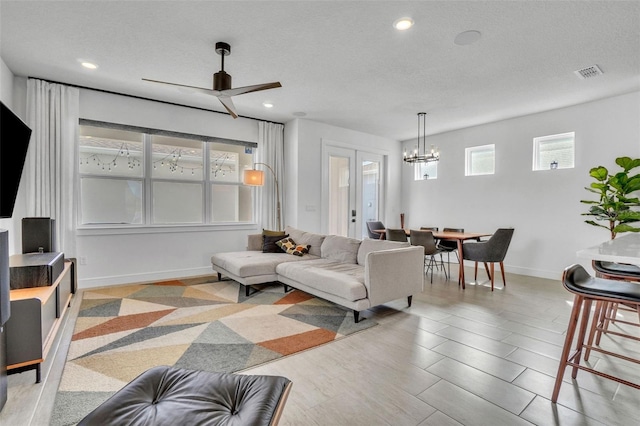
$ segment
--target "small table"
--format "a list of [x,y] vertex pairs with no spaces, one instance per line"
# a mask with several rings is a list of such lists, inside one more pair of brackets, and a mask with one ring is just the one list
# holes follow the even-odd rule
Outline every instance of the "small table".
[[[463,256],[463,241],[468,240],[478,240],[482,237],[490,236],[493,234],[487,233],[452,232],[448,232],[432,231],[434,238],[442,240],[453,240],[457,241],[458,250],[458,254],[460,262],[458,285],[462,284],[462,289],[465,290],[465,282]],[[381,240],[386,239],[386,229],[378,229],[372,231],[379,234]],[[409,236],[411,231],[405,228],[405,233]]]

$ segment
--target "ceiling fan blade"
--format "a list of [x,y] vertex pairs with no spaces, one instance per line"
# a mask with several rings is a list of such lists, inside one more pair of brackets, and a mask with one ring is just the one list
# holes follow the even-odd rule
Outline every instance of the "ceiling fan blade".
[[273,82],[271,83],[260,84],[249,86],[240,87],[219,91],[223,94],[227,96],[234,96],[242,94],[265,90],[269,89],[282,87],[279,82]]
[[229,113],[234,119],[238,117],[238,116],[235,110],[235,107],[230,97],[226,95],[222,95],[224,96],[218,96],[218,98],[223,105]]
[[194,90],[205,94],[210,95],[218,96],[220,93],[219,91],[215,91],[210,89],[192,86],[174,83],[143,78],[141,79],[144,81],[169,85],[185,88]]

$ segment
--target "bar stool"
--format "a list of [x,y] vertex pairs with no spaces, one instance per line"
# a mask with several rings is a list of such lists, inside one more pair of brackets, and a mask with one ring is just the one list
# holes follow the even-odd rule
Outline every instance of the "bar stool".
[[[595,319],[592,325],[588,343],[591,345],[593,341],[595,332],[595,341],[598,346],[603,333],[607,333],[610,324],[617,322],[617,314],[619,309],[625,311],[636,312],[640,321],[640,305],[612,303],[610,302],[601,304],[600,309],[596,309]],[[640,283],[640,267],[634,265],[603,261],[593,260],[592,265],[597,277],[615,280],[631,281]],[[585,360],[588,360],[590,350],[585,351]],[[636,324],[625,321],[619,321],[622,323],[634,325]],[[611,332],[611,334],[616,334],[616,332]]]
[[[603,304],[611,302],[636,305],[640,304],[640,285],[630,282],[591,277],[581,265],[575,264],[564,270],[562,280],[564,287],[575,296],[554,388],[551,401],[555,403],[558,397],[564,373],[567,366],[573,366],[572,379],[576,378],[579,369],[626,385],[640,390],[640,384],[631,382],[622,378],[608,374],[580,364],[583,349],[590,351],[595,351],[640,365],[640,360],[632,358],[622,354],[609,351],[585,342],[586,333],[593,301],[602,308]],[[575,350],[569,353],[577,329],[578,335]],[[622,333],[616,333],[623,337],[639,341],[638,337]],[[582,315],[579,314],[582,307]]]

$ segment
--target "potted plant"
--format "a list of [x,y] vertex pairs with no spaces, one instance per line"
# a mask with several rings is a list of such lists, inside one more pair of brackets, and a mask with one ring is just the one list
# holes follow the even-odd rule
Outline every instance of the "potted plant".
[[591,200],[581,200],[582,203],[591,205],[588,213],[583,213],[582,216],[592,216],[593,220],[585,220],[589,224],[610,230],[611,239],[615,238],[618,233],[627,232],[640,232],[640,227],[634,226],[635,222],[640,222],[640,213],[637,209],[640,204],[640,198],[631,196],[633,192],[640,190],[640,174],[631,175],[630,171],[640,166],[640,159],[632,159],[628,157],[618,157],[615,162],[623,170],[611,175],[604,166],[593,167],[589,173],[596,181],[591,183],[590,187],[586,187],[585,189],[598,195],[599,199],[595,201]]

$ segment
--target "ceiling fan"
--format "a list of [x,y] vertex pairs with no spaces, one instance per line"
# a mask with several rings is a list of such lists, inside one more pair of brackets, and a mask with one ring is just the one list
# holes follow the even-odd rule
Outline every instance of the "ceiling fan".
[[230,54],[231,50],[230,45],[224,42],[217,42],[215,46],[215,50],[221,57],[221,70],[213,74],[213,89],[204,88],[143,78],[141,80],[157,83],[167,84],[192,89],[210,95],[216,96],[229,113],[234,119],[238,117],[233,103],[231,97],[242,94],[264,90],[281,87],[280,82],[275,82],[235,88],[232,88],[232,77],[224,71],[224,57]]

